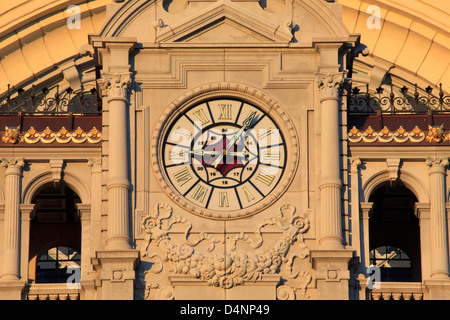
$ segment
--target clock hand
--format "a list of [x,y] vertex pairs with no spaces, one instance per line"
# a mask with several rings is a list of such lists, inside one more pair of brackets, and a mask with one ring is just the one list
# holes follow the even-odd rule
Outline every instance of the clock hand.
[[219,154],[219,151],[213,150],[209,150],[197,149],[193,151],[189,150],[185,152],[188,153],[196,155],[210,155],[214,156],[215,154]]
[[245,152],[243,151],[237,151],[235,152],[229,152],[228,154],[232,155],[233,156],[241,157],[245,157]]
[[[256,114],[256,111],[254,111],[243,121],[243,125],[233,137],[228,144],[225,149],[225,151],[229,151],[228,150],[238,139],[246,128],[248,128],[253,120]],[[217,167],[219,163],[223,158],[224,154],[224,152],[222,152],[217,159],[213,162],[212,166]]]

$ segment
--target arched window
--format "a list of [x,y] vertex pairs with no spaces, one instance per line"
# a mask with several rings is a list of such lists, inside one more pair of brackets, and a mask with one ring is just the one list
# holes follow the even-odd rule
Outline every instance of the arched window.
[[370,256],[371,264],[380,266],[381,276],[381,281],[401,281],[410,282],[421,281],[421,268],[420,235],[419,222],[414,212],[415,202],[417,202],[417,198],[400,180],[393,184],[387,183],[382,185],[374,191],[369,200],[373,205],[373,210],[369,220],[369,236]]
[[381,246],[374,249],[370,251],[370,264],[379,267],[381,272],[381,281],[412,281],[413,277],[413,269],[411,260],[407,253],[401,249],[396,247],[390,246]]
[[[72,248],[57,246],[44,251],[37,259],[36,264],[36,283],[66,283],[69,277],[71,277],[81,266],[81,254],[76,250]],[[74,277],[75,282],[79,283],[80,278]]]
[[81,202],[77,194],[62,182],[59,185],[47,184],[41,187],[34,196],[33,201],[35,204],[35,213],[31,220],[30,227],[30,236],[29,255],[30,259],[29,270],[29,283],[53,283],[64,282],[76,271],[68,269],[79,267],[81,258],[81,223],[76,208],[76,204]]

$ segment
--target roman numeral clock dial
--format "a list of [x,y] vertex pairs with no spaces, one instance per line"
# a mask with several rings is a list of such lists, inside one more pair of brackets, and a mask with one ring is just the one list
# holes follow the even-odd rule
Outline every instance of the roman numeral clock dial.
[[[286,170],[294,171],[288,168],[288,147],[279,124],[272,115],[256,105],[235,99],[214,99],[188,107],[169,119],[162,130],[158,146],[158,167],[164,182],[169,187],[179,204],[195,213],[216,219],[231,219],[247,216],[263,209],[281,194],[280,190],[276,191],[279,185],[286,186]],[[293,177],[291,172],[287,178]]]

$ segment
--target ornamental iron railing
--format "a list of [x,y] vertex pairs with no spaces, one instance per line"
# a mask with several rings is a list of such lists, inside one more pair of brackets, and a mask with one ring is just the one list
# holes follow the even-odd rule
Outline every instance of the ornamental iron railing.
[[366,92],[362,92],[359,88],[356,87],[347,92],[348,96],[348,112],[351,114],[375,114],[379,112],[389,114],[418,114],[435,113],[439,114],[450,113],[450,96],[444,94],[441,83],[438,96],[432,94],[433,89],[429,86],[420,94],[416,83],[413,94],[409,90],[405,85],[401,89],[390,84],[390,92],[386,93],[386,90],[380,86],[371,92],[366,84]]
[[14,94],[11,93],[10,84],[8,88],[6,95],[0,99],[0,115],[19,114],[17,113],[28,114],[59,115],[72,113],[75,114],[99,114],[101,111],[102,103],[100,98],[96,89],[86,90],[82,89],[75,92],[72,88],[68,88],[61,92],[58,84],[50,90],[46,86],[40,90],[36,90],[34,84],[28,92],[22,89],[18,89]]

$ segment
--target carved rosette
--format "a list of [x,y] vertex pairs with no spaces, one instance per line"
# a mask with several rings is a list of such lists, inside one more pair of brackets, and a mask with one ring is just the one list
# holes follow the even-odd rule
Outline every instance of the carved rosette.
[[316,73],[316,78],[315,82],[318,87],[321,94],[321,100],[330,99],[337,99],[341,93],[342,84],[344,83],[345,72],[339,72],[335,73]]
[[102,77],[101,83],[106,91],[107,96],[109,100],[123,100],[127,101],[127,96],[129,88],[131,81],[131,73],[128,72],[124,73],[108,73],[106,72],[102,74],[103,78]]

